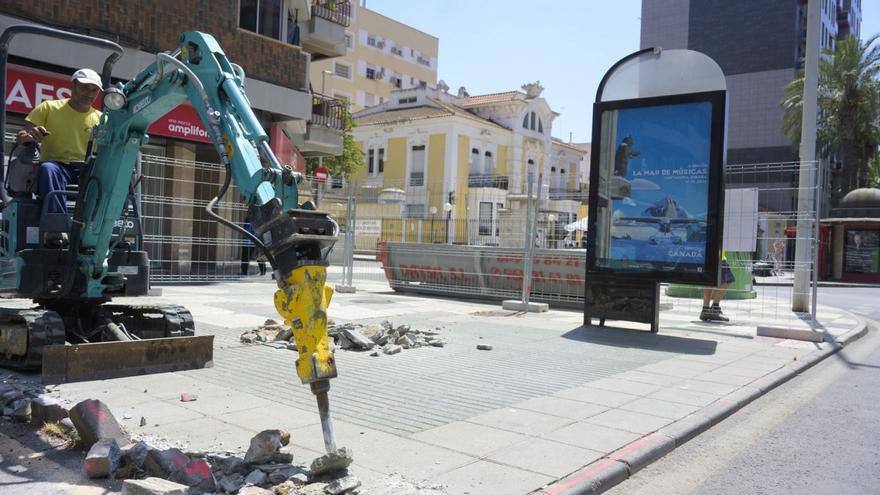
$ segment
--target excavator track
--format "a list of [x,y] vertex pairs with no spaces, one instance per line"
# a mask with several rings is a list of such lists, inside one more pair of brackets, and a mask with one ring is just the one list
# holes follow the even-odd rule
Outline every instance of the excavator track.
[[37,308],[18,309],[14,308],[0,308],[0,355],[0,367],[21,370],[39,369],[41,365],[44,347],[51,345],[63,345],[65,341],[65,326],[63,320],[55,311]]
[[178,305],[137,305],[105,304],[100,307],[110,319],[117,323],[122,323],[133,334],[142,339],[191,336],[195,335],[193,318],[191,313],[185,307]]

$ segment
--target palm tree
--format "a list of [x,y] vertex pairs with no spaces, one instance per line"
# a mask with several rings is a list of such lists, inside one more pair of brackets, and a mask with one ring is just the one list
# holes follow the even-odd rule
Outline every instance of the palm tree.
[[[819,155],[825,157],[838,156],[842,162],[842,173],[833,183],[832,199],[838,199],[851,189],[868,186],[869,161],[875,156],[880,145],[880,64],[880,45],[875,45],[878,35],[862,41],[852,35],[837,42],[835,50],[826,50],[819,61],[817,146]],[[804,80],[802,75],[787,85],[781,105],[784,111],[782,130],[796,144],[800,143]]]

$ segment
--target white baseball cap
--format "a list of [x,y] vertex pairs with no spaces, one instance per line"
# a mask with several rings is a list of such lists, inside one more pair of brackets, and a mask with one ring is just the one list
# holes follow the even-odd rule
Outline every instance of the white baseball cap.
[[89,84],[97,86],[100,89],[102,89],[102,84],[100,76],[93,70],[88,68],[84,68],[76,71],[71,77],[71,81],[76,81],[82,84]]

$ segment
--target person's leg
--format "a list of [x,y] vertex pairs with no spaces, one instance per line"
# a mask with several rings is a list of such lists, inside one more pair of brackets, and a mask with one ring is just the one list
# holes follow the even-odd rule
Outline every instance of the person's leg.
[[703,288],[703,303],[700,315],[700,320],[705,321],[712,319],[711,310],[710,305],[713,292],[714,292],[712,288]]
[[250,259],[251,259],[252,247],[250,246],[242,246],[241,259],[240,270],[241,268],[241,276],[247,276],[248,274]]
[[258,265],[259,271],[261,276],[264,276],[266,273],[266,262],[262,261],[258,261]]
[[[46,196],[51,192],[65,189],[70,179],[70,174],[63,165],[55,162],[44,162],[39,165],[38,172],[38,193],[41,199],[45,200]],[[56,195],[49,199],[48,213],[66,213],[67,209],[65,199],[63,195]]]

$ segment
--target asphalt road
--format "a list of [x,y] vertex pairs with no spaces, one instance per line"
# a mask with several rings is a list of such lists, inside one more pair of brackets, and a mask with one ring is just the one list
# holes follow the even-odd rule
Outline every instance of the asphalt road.
[[880,458],[876,444],[880,436],[880,332],[875,321],[868,335],[756,401],[608,492],[613,495],[682,494],[795,494],[880,494]]

